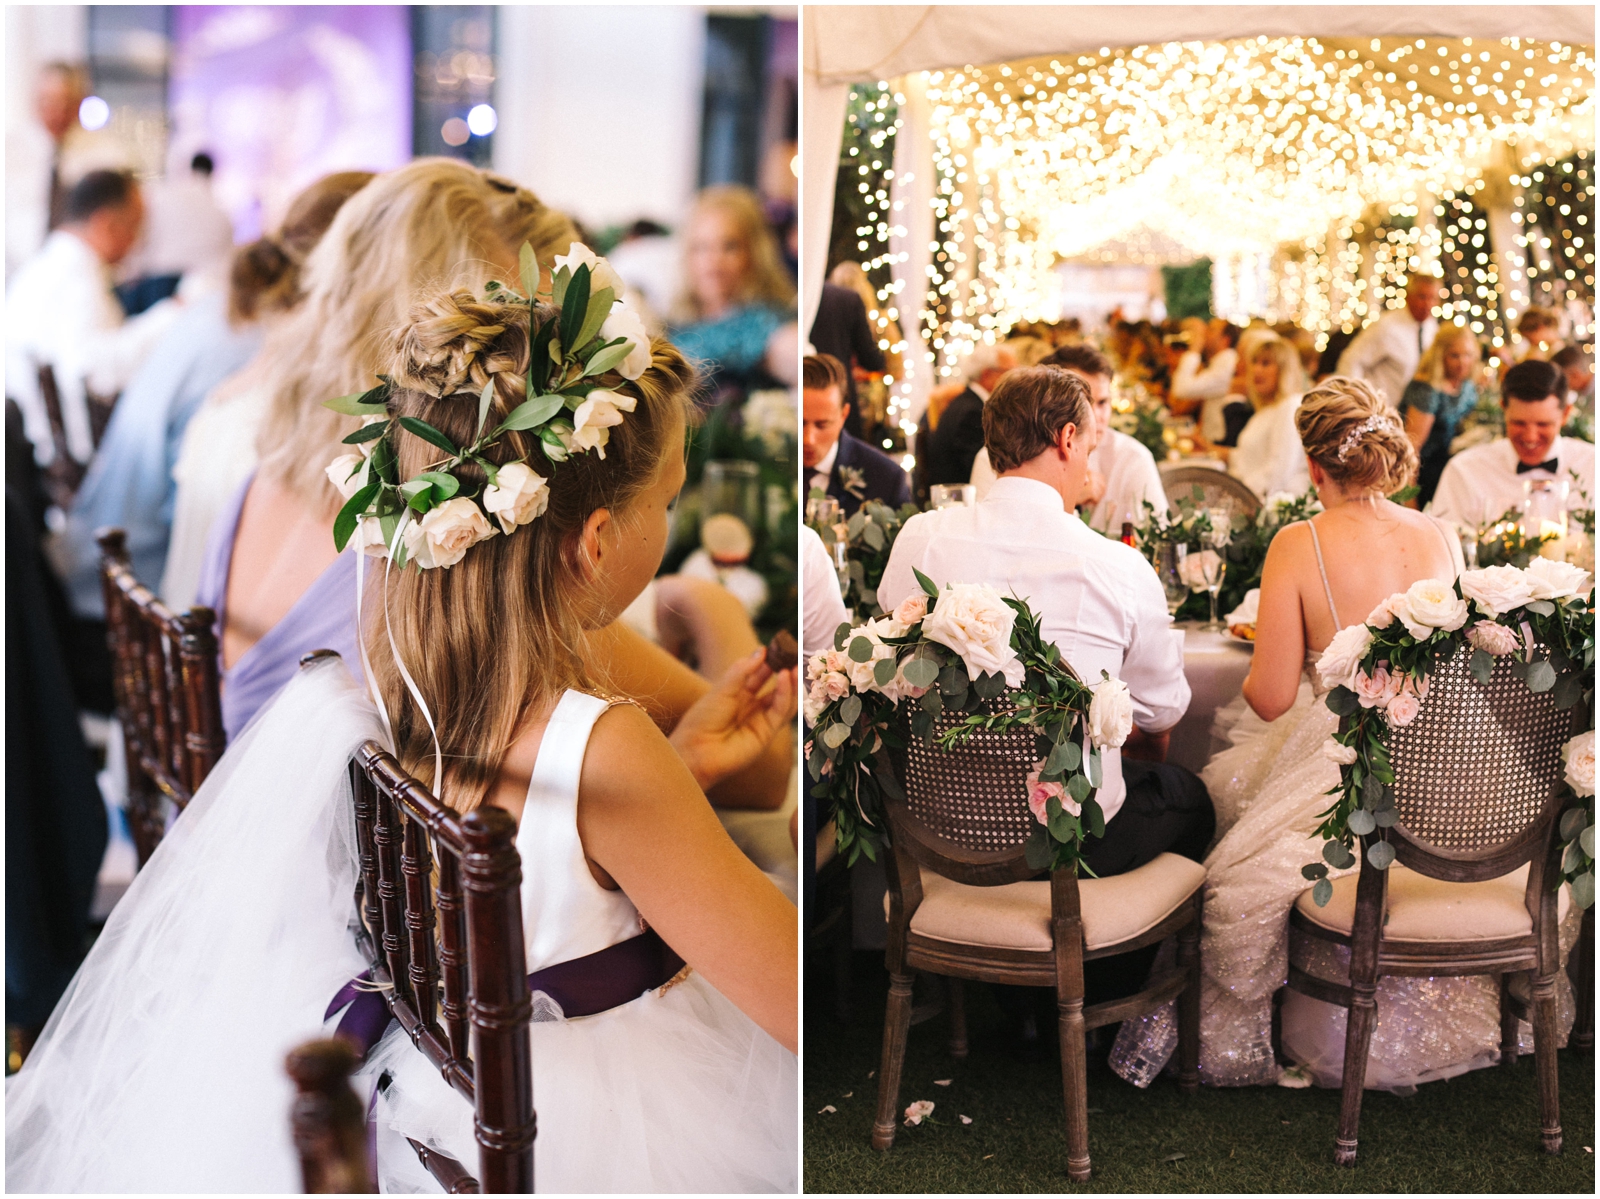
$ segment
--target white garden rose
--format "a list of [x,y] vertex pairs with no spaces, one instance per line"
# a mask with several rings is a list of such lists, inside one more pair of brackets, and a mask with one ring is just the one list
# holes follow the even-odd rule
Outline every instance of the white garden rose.
[[1595,761],[1595,732],[1590,730],[1571,739],[1562,748],[1562,759],[1565,764],[1565,780],[1577,796],[1594,795]]
[[635,411],[637,401],[635,397],[602,389],[595,389],[589,393],[573,414],[573,431],[569,439],[569,446],[575,453],[595,449],[601,459],[605,457],[604,447],[609,443],[609,429],[623,422],[623,413]]
[[1325,740],[1321,748],[1322,755],[1328,760],[1339,766],[1352,765],[1357,759],[1358,755],[1354,747],[1342,745],[1331,737]]
[[971,679],[982,673],[1002,673],[1010,686],[1020,686],[1025,674],[1024,667],[1010,645],[1015,615],[994,588],[986,584],[954,584],[939,594],[933,610],[923,621],[923,636],[951,649],[961,657]]
[[1131,694],[1126,684],[1118,678],[1107,678],[1093,688],[1093,696],[1088,717],[1088,728],[1092,744],[1102,748],[1118,748],[1124,744],[1133,727]]
[[600,336],[603,341],[610,341],[620,337],[632,344],[629,353],[615,369],[628,380],[637,380],[649,366],[651,361],[650,335],[641,317],[634,311],[623,304],[616,304],[601,326]]
[[579,266],[588,265],[591,271],[590,290],[591,295],[606,287],[611,288],[616,298],[621,298],[626,288],[621,278],[605,259],[597,255],[587,246],[574,240],[568,247],[568,254],[554,257],[554,268],[557,272],[564,267],[575,272]]
[[1413,638],[1425,641],[1435,630],[1454,631],[1465,625],[1469,613],[1466,601],[1456,594],[1452,583],[1434,579],[1424,579],[1416,582],[1406,591],[1404,603],[1395,608],[1395,615],[1399,617]]
[[423,569],[451,566],[460,561],[471,546],[494,535],[496,531],[473,500],[457,496],[427,512],[419,522],[408,525],[403,536],[409,556]]
[[1501,565],[1463,572],[1459,579],[1462,594],[1476,605],[1485,616],[1494,618],[1520,607],[1533,598],[1534,582],[1525,571],[1511,565]]
[[1532,599],[1557,601],[1568,598],[1587,595],[1593,585],[1589,572],[1565,561],[1554,560],[1540,556],[1531,560],[1525,572],[1531,582],[1533,590]]
[[368,483],[370,473],[367,458],[361,454],[348,453],[337,456],[327,467],[325,474],[347,502],[358,491]]
[[1396,615],[1405,606],[1406,592],[1392,594],[1378,605],[1368,616],[1364,623],[1376,629],[1386,629],[1395,621]]
[[364,516],[358,520],[357,530],[352,539],[359,551],[369,557],[380,558],[388,558],[389,550],[382,531],[381,521],[377,517]]
[[1372,635],[1365,625],[1350,625],[1336,633],[1319,659],[1317,668],[1322,684],[1330,690],[1338,686],[1354,687],[1356,675],[1372,644]]
[[529,523],[548,510],[549,492],[546,479],[521,462],[514,462],[498,468],[496,482],[486,487],[483,496],[483,506],[500,524],[502,531],[509,534],[518,526]]

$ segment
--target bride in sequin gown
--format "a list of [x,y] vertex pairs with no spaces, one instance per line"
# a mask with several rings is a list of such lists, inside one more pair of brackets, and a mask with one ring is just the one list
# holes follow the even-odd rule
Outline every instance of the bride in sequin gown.
[[[1314,664],[1338,628],[1361,620],[1387,596],[1425,578],[1453,578],[1463,567],[1458,540],[1441,523],[1383,500],[1395,475],[1410,474],[1409,445],[1366,386],[1335,378],[1309,393],[1296,419],[1325,511],[1310,521],[1287,526],[1273,541],[1264,567],[1255,656],[1243,696],[1216,717],[1229,743],[1201,772],[1215,806],[1219,838],[1205,862],[1208,873],[1202,939],[1201,1080],[1219,1086],[1274,1084],[1283,1075],[1271,1045],[1273,995],[1287,982],[1288,912],[1308,885],[1300,867],[1323,859],[1317,829],[1340,769],[1320,752],[1339,720],[1326,706]],[[1498,1061],[1499,991],[1493,977],[1453,978],[1383,978],[1377,990],[1378,1018],[1366,1071],[1368,1088],[1400,1090]],[[1286,1085],[1338,1085],[1342,1071],[1345,1013],[1341,1008],[1288,991],[1282,1011],[1283,1056],[1302,1066],[1281,1079]],[[1133,1079],[1134,1071],[1119,1063],[1163,1057],[1171,1025],[1154,1015],[1123,1024],[1112,1066]],[[1570,991],[1562,974],[1562,1033],[1572,1021]],[[1561,936],[1565,952],[1576,932],[1571,920]],[[1531,1032],[1523,1025],[1524,1044],[1531,1052]]]

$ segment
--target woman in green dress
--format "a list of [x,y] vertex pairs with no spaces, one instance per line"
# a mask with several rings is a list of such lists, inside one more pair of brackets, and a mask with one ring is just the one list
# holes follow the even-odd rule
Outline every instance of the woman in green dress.
[[1419,453],[1417,507],[1424,507],[1431,501],[1463,418],[1477,406],[1480,392],[1475,378],[1481,358],[1481,347],[1474,332],[1461,323],[1441,324],[1433,342],[1421,359],[1415,376],[1405,390],[1399,408],[1407,434]]

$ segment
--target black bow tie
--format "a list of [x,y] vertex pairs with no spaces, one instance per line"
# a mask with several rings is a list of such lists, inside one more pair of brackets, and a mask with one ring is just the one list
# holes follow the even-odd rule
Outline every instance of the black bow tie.
[[1516,467],[1517,474],[1540,470],[1546,471],[1553,474],[1558,472],[1559,466],[1559,459],[1553,458],[1540,463],[1530,464],[1519,461]]

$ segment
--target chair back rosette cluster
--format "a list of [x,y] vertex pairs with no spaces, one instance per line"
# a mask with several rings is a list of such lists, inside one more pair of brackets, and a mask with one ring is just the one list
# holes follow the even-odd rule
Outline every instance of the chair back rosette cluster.
[[[621,301],[623,283],[607,262],[578,242],[556,259],[549,301],[560,315],[541,321],[535,311],[540,278],[532,247],[524,243],[520,255],[522,294],[491,280],[482,303],[487,306],[528,305],[531,345],[523,400],[492,428],[488,423],[497,385],[493,372],[479,394],[474,440],[462,446],[421,417],[389,415],[389,401],[397,382],[385,375],[373,389],[327,401],[324,406],[338,413],[365,418],[362,427],[342,440],[355,450],[338,456],[327,468],[327,475],[346,499],[334,523],[335,543],[341,552],[359,529],[361,550],[401,568],[413,562],[421,569],[454,566],[472,545],[531,522],[545,512],[549,503],[548,480],[522,459],[496,464],[485,453],[507,433],[523,431],[551,465],[590,451],[604,459],[611,429],[636,409],[637,398],[604,386],[608,373],[636,381],[651,364],[650,338],[640,317]],[[443,456],[409,479],[399,478],[396,426],[437,448]],[[457,351],[424,368],[424,381],[441,400],[459,393],[468,373]],[[467,332],[466,347],[485,347],[506,330],[503,324],[489,324]],[[484,473],[484,485],[464,484],[455,469],[470,461]]]
[[1462,652],[1476,685],[1487,686],[1498,662],[1509,657],[1511,673],[1535,693],[1550,693],[1557,711],[1582,705],[1579,721],[1589,729],[1569,739],[1561,749],[1566,789],[1585,804],[1568,809],[1559,824],[1563,848],[1561,879],[1572,883],[1574,901],[1587,908],[1594,898],[1594,689],[1595,625],[1590,572],[1565,562],[1535,557],[1525,569],[1505,564],[1464,572],[1454,583],[1425,579],[1388,598],[1361,623],[1339,630],[1322,655],[1317,667],[1329,708],[1341,717],[1340,730],[1323,744],[1323,754],[1340,767],[1340,783],[1329,792],[1336,800],[1322,815],[1323,861],[1302,868],[1319,907],[1333,897],[1327,870],[1354,866],[1353,841],[1370,836],[1364,851],[1371,865],[1385,870],[1396,857],[1385,837],[1398,820],[1389,747],[1391,733],[1415,722],[1429,694],[1430,674]]
[[[882,797],[905,798],[883,751],[903,744],[897,712],[908,709],[910,734],[944,750],[956,750],[976,733],[1032,728],[1039,756],[1016,803],[1027,806],[1038,825],[1026,845],[1027,863],[1036,869],[1079,868],[1085,837],[1104,835],[1105,820],[1095,795],[1101,783],[1103,750],[1122,746],[1132,729],[1132,703],[1126,684],[1105,674],[1095,686],[1085,684],[1040,633],[1040,622],[1024,600],[1002,596],[987,584],[947,584],[942,592],[927,576],[915,571],[920,588],[889,613],[856,627],[840,624],[831,650],[814,655],[808,663],[809,688],[803,708],[813,734],[805,749],[812,794],[833,810],[839,850],[853,864],[861,854],[876,861],[889,835]],[[934,737],[935,718],[957,721]]]

